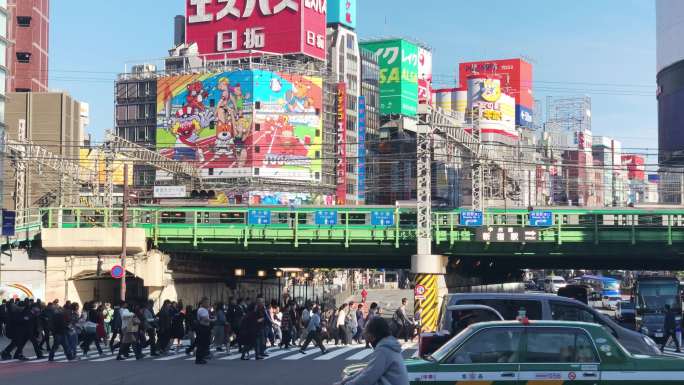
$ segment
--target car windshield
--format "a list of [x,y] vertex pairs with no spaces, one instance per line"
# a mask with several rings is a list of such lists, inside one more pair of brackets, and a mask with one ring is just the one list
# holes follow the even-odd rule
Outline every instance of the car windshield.
[[451,339],[431,355],[438,362],[443,360],[454,348],[462,343],[467,337],[470,333],[471,327],[467,327]]
[[561,278],[556,278],[552,281],[555,283],[565,283],[565,280]]
[[604,290],[618,290],[620,289],[620,285],[619,282],[615,281],[609,281],[603,283]]
[[621,309],[626,310],[634,310],[635,308],[634,304],[630,302],[624,302],[620,304],[621,308]]

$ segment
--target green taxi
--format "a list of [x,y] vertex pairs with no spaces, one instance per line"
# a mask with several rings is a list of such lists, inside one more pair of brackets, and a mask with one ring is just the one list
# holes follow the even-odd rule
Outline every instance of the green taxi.
[[659,384],[684,384],[684,359],[664,356],[644,356],[631,354],[621,346],[611,334],[599,325],[579,322],[541,321],[522,322],[512,321],[478,323],[467,328],[426,359],[406,361],[409,379],[413,385],[423,384],[476,385],[503,384],[527,384],[550,385],[574,384],[581,385],[626,384],[654,385]]

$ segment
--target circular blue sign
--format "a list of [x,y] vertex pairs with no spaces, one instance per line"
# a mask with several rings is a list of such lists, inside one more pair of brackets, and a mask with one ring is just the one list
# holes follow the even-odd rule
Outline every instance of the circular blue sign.
[[111,268],[110,273],[113,278],[118,279],[122,278],[124,274],[124,270],[123,267],[119,265],[116,265]]

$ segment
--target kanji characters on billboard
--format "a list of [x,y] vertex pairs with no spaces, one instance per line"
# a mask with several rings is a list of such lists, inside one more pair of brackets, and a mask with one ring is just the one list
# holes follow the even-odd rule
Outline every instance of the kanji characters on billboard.
[[347,114],[346,110],[347,98],[347,94],[346,83],[342,82],[338,84],[337,100],[336,104],[337,110],[337,137],[336,146],[337,150],[336,169],[336,188],[337,204],[342,205],[346,204],[347,182],[347,154],[346,150],[347,144]]
[[419,57],[418,48],[415,44],[399,39],[391,40],[377,41],[362,43],[361,46],[375,53],[378,57],[380,72],[379,80],[380,86],[380,111],[382,115],[401,114],[408,116],[415,116],[417,112],[418,98],[418,71]]
[[[229,72],[174,76],[159,79],[157,86],[157,150],[163,155],[173,160],[191,162],[201,169],[204,178],[229,178],[251,176],[305,180],[320,180],[320,165],[322,88],[320,77],[309,77],[259,70],[244,70]],[[161,170],[156,177],[162,180],[169,177]]]
[[209,55],[209,59],[218,59],[227,55],[231,58],[243,57],[251,54],[247,51],[258,51],[282,54],[304,54],[321,60],[325,60],[325,49],[326,5],[324,0],[186,0],[186,42],[197,43],[201,55]]

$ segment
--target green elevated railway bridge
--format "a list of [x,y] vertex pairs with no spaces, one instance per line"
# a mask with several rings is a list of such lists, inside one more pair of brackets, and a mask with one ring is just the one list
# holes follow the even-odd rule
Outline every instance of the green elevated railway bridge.
[[[243,264],[247,261],[275,266],[348,267],[408,267],[416,248],[416,210],[387,206],[331,207],[233,207],[135,207],[128,210],[128,228],[143,229],[149,247],[176,256],[219,258],[227,264]],[[525,210],[486,209],[483,213],[481,226],[464,226],[461,217],[465,210],[432,211],[433,252],[448,257],[452,267],[460,265],[504,266],[514,268],[610,268],[666,270],[684,269],[684,209],[602,209],[594,210],[550,208],[546,212],[551,218],[545,224],[532,226],[529,212]],[[88,229],[121,227],[122,209],[76,208],[49,208],[33,211],[18,229],[17,241],[40,243],[44,229]]]

